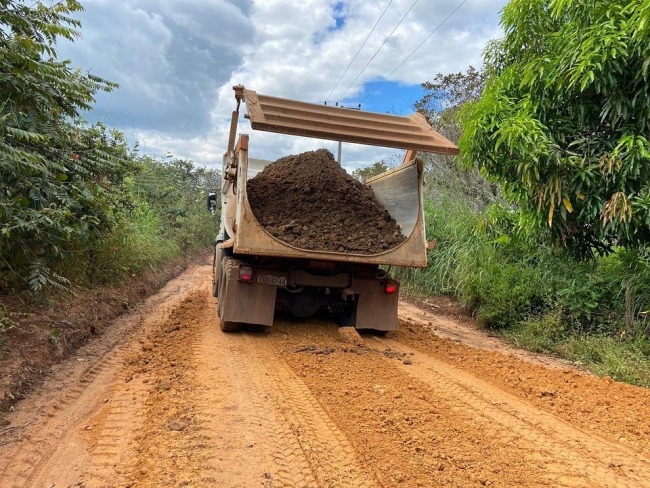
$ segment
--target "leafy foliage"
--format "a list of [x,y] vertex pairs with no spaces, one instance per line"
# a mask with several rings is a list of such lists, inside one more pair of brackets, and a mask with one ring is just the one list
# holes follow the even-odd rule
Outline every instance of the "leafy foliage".
[[206,196],[209,189],[221,188],[221,177],[218,171],[195,166],[193,161],[168,157],[165,161],[158,161],[148,156],[141,159],[143,167],[135,182],[134,189],[140,199],[144,199],[152,210],[161,217],[161,236],[177,243],[182,251],[185,252],[207,247],[213,242],[218,226],[218,215],[214,218],[206,209]]
[[650,0],[596,0],[589,2],[574,0],[513,0],[504,8],[501,21],[506,37],[492,43],[486,51],[487,86],[480,100],[463,110],[463,133],[460,143],[465,163],[470,166],[476,163],[492,178],[502,183],[506,192],[523,210],[522,224],[527,228],[547,227],[553,240],[583,256],[611,252],[615,245],[643,246],[650,242],[650,147],[647,136],[650,125]]
[[212,244],[218,228],[219,215],[213,216],[206,208],[206,189],[221,187],[219,171],[194,166],[191,161],[169,157],[163,162],[147,156],[137,158],[139,171],[125,180],[124,186],[132,203],[131,208],[124,209],[116,215],[116,224],[112,231],[96,243],[91,254],[93,262],[84,262],[77,258],[74,263],[95,281],[113,282],[131,274],[156,266],[177,256],[190,254],[209,248]]
[[71,250],[68,243],[88,240],[93,233],[108,232],[113,224],[112,212],[121,202],[122,195],[114,188],[131,168],[124,141],[120,134],[108,131],[102,126],[89,127],[72,121],[82,110],[90,108],[96,92],[112,90],[116,85],[91,75],[85,75],[70,68],[68,62],[56,60],[55,42],[59,36],[73,41],[78,35],[78,22],[69,18],[70,14],[81,10],[81,5],[71,0],[56,3],[50,7],[38,2],[31,7],[21,2],[5,0],[0,3],[0,154],[0,280],[8,281],[19,276],[37,292],[45,284],[65,284],[46,264],[44,256],[63,258]]
[[219,173],[194,166],[190,161],[178,160],[164,163],[141,157],[128,147],[123,134],[99,124],[90,126],[77,120],[82,111],[92,108],[96,93],[116,89],[116,84],[71,68],[69,62],[57,60],[56,43],[60,37],[72,41],[78,37],[80,24],[69,16],[83,9],[75,0],[64,0],[47,6],[42,2],[30,4],[17,0],[0,0],[0,291],[18,291],[26,289],[39,293],[49,287],[66,288],[71,282],[114,281],[129,273],[157,264],[182,252],[190,252],[211,242],[206,235],[216,233],[215,221],[204,209],[203,187],[209,183],[217,186]]
[[351,174],[360,181],[364,182],[371,178],[391,169],[388,164],[382,160],[383,161],[376,162],[372,165],[368,167],[355,169]]

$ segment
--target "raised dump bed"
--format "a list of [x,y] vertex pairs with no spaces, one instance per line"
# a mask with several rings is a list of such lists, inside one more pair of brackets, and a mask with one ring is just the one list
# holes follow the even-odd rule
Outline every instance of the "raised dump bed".
[[[425,267],[427,262],[423,205],[423,167],[414,155],[416,150],[456,155],[458,149],[433,129],[421,114],[404,117],[350,110],[264,96],[238,85],[234,90],[238,108],[233,112],[228,149],[224,156],[221,223],[215,246],[212,293],[218,297],[219,320],[222,331],[235,331],[243,324],[273,325],[275,311],[287,311],[299,317],[307,317],[319,312],[327,314],[340,325],[382,332],[398,329],[397,310],[399,285],[381,265]],[[274,175],[256,189],[256,182],[249,188],[248,181],[273,162],[249,157],[249,135],[241,134],[235,142],[241,100],[245,102],[252,129],[293,135],[403,149],[407,150],[403,164],[366,182],[371,191],[353,182],[328,160],[323,168],[303,168],[316,176],[313,194],[308,183],[296,184],[302,167],[292,163],[289,172],[270,170],[266,175]],[[248,193],[251,189],[265,193],[262,203],[253,191],[254,205],[267,205],[278,210],[278,214],[268,214],[268,208],[256,207],[261,221],[255,215]],[[284,212],[283,204],[299,207],[297,213]],[[326,192],[330,190],[345,202],[341,205]],[[337,208],[333,215],[327,215],[329,203]],[[332,176],[331,189],[322,183]],[[354,213],[355,219],[347,218],[346,209]],[[365,197],[370,198],[365,205],[357,204]],[[307,203],[323,210],[322,216]],[[300,155],[287,157],[304,161]],[[302,192],[303,203],[296,193]],[[367,216],[367,229],[363,224]]]
[[[238,254],[321,260],[332,260],[344,262],[419,267],[426,267],[426,246],[422,205],[422,194],[423,178],[421,164],[414,160],[386,172],[366,182],[373,191],[376,199],[383,205],[400,228],[405,239],[402,243],[380,252],[369,254],[346,249],[342,252],[303,249],[290,244],[274,236],[264,228],[255,216],[248,198],[247,180],[260,172],[270,161],[248,158],[248,151],[240,151],[236,192],[224,195],[225,226],[227,234],[234,237],[225,247],[232,245],[234,253]],[[278,188],[277,192],[278,198],[282,198],[283,188]]]

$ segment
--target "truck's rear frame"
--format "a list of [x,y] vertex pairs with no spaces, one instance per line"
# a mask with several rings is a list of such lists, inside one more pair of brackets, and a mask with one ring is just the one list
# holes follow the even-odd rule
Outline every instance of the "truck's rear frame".
[[[216,243],[213,270],[213,294],[219,297],[219,315],[222,331],[236,331],[241,323],[271,326],[275,312],[285,309],[297,316],[308,316],[320,310],[326,311],[342,325],[378,331],[397,330],[397,305],[399,285],[380,265],[393,266],[426,267],[427,262],[426,241],[423,210],[423,166],[415,157],[415,149],[452,154],[457,153],[457,148],[432,129],[420,113],[410,117],[401,117],[357,111],[352,111],[263,96],[236,86],[237,110],[233,112],[228,152],[224,156],[224,180],[222,195],[221,231]],[[248,201],[246,183],[249,177],[248,135],[241,134],[235,144],[239,105],[245,99],[252,128],[274,132],[408,149],[403,164],[368,181],[376,196],[402,228],[406,240],[397,246],[375,254],[361,254],[357,252],[334,252],[301,249],[279,240],[265,230],[255,217]]]

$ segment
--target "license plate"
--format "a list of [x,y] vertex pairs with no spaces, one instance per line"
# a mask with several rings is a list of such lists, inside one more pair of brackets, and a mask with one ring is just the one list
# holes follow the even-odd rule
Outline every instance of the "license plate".
[[287,285],[287,278],[282,276],[278,276],[265,274],[260,274],[257,279],[258,283],[271,285],[276,286],[283,287]]

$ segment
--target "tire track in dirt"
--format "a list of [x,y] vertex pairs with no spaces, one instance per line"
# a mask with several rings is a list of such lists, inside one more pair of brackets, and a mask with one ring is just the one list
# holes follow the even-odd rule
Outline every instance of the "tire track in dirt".
[[[468,324],[445,315],[437,316],[430,312],[420,311],[420,313],[402,321],[399,332],[389,335],[395,340],[423,354],[436,358],[454,368],[463,370],[528,403],[583,431],[626,446],[650,460],[650,390],[615,381],[607,377],[601,378],[578,370],[575,366],[567,367],[553,358],[542,359],[536,354],[532,361],[529,353],[516,350],[493,337],[488,337],[484,342],[480,342],[481,333],[474,324]],[[462,327],[473,328],[467,333],[459,334],[464,338],[445,338],[446,331],[454,331]],[[500,351],[494,351],[497,344]]]
[[[107,333],[82,347],[73,358],[54,369],[54,373],[43,385],[39,392],[20,404],[18,410],[13,416],[13,424],[26,426],[15,430],[12,438],[3,439],[3,445],[0,449],[0,487],[16,488],[52,486],[67,486],[76,481],[87,471],[92,458],[84,447],[83,438],[93,429],[89,419],[108,397],[124,353],[120,346],[138,333],[151,328],[166,311],[158,308],[164,304],[174,306],[175,301],[180,300],[192,287],[194,282],[201,274],[201,267],[194,266],[182,275],[168,283],[158,294],[151,297],[133,313],[118,319]],[[120,439],[128,438],[129,428],[124,429],[125,425],[133,426],[136,419],[130,412],[124,416],[129,419],[113,430],[119,433]],[[131,402],[137,403],[138,392],[134,390],[129,393]]]
[[[280,364],[270,349],[264,346],[266,335],[224,334],[218,330],[214,300],[209,295],[206,287],[192,293],[174,312],[170,321],[152,341],[159,353],[136,359],[134,367],[141,367],[143,359],[148,361],[149,373],[148,381],[159,386],[151,392],[140,431],[136,435],[136,445],[125,462],[129,469],[125,483],[142,488],[164,485],[199,486],[334,487],[371,488],[375,485],[356,463],[353,449],[309,393],[303,382]],[[172,370],[183,371],[171,380]],[[166,385],[162,392],[159,385]]]
[[[427,355],[419,354],[411,366],[399,365],[402,370],[427,384],[439,395],[452,396],[459,401],[458,409],[471,409],[474,413],[500,425],[533,444],[543,452],[549,461],[548,471],[557,474],[557,484],[578,472],[582,479],[587,479],[596,486],[640,487],[650,479],[650,461],[634,450],[630,448],[582,431],[514,396],[496,388],[492,385],[460,369],[450,366]],[[375,341],[394,350],[415,355],[415,351],[395,341],[387,339],[375,339]],[[562,462],[555,464],[552,459],[571,460],[570,463]]]
[[292,425],[288,424],[279,413],[277,408],[278,400],[277,393],[264,377],[269,373],[261,369],[259,364],[260,358],[249,350],[244,338],[229,337],[229,342],[236,342],[228,347],[229,354],[233,359],[232,364],[237,371],[230,371],[230,377],[236,380],[238,385],[247,392],[247,398],[253,410],[248,425],[254,429],[252,432],[255,444],[262,443],[266,452],[265,456],[269,487],[284,486],[289,487],[318,486],[310,465],[305,457]]
[[[45,410],[38,427],[25,435],[16,453],[8,458],[3,467],[0,477],[0,486],[19,487],[39,487],[52,485],[51,479],[63,476],[70,482],[74,481],[77,472],[84,471],[88,457],[86,451],[79,449],[80,439],[93,428],[90,420],[93,411],[102,401],[113,380],[114,371],[119,367],[119,356],[103,356],[91,366],[82,372],[71,387],[64,389],[65,393]],[[135,415],[129,414],[129,420],[122,425],[133,425],[136,420]],[[69,466],[66,474],[60,469],[73,459],[73,465]],[[130,431],[119,429],[122,438]],[[138,394],[134,390],[130,396]]]
[[[336,327],[314,321],[308,324],[278,323],[278,329],[288,331],[286,336],[270,336],[266,339],[276,348],[276,360],[288,361],[295,374],[302,376],[312,395],[350,441],[360,463],[373,474],[378,486],[386,487],[457,486],[532,486],[555,486],[547,476],[538,460],[533,458],[529,444],[509,432],[482,419],[477,420],[472,412],[451,408],[457,405],[446,396],[437,395],[425,384],[412,378],[394,366],[393,361],[376,351],[341,344],[337,339]],[[330,354],[320,354],[318,350],[331,350]],[[317,345],[315,349],[304,346]]]
[[344,434],[329,417],[302,380],[297,377],[279,358],[275,349],[270,343],[267,336],[246,337],[249,347],[259,354],[259,362],[264,365],[268,373],[253,375],[266,383],[262,388],[267,391],[276,391],[275,403],[284,418],[284,423],[293,426],[294,435],[319,484],[310,486],[368,488],[377,486],[373,478],[364,472],[359,463],[354,450]]
[[[125,460],[128,452],[133,449],[135,432],[141,425],[144,419],[140,406],[146,399],[149,394],[148,384],[132,382],[129,376],[123,370],[105,392],[104,405],[99,407],[87,420],[89,430],[84,430],[84,435],[77,440],[77,444],[86,447],[84,468],[79,471],[78,479],[84,482],[87,487],[107,488],[125,485],[124,475],[126,467]],[[121,387],[126,383],[131,383],[127,388]],[[61,460],[65,462],[66,456],[61,456]]]
[[157,329],[143,346],[142,352],[131,357],[125,371],[133,381],[151,385],[146,398],[140,403],[143,419],[134,436],[134,445],[120,465],[127,486],[149,486],[156,483],[168,486],[197,486],[201,483],[210,483],[214,480],[211,460],[208,454],[213,443],[210,430],[201,414],[199,401],[201,385],[192,379],[195,375],[194,361],[197,339],[195,335],[197,315],[202,313],[202,279],[185,300],[174,309],[167,320],[158,324]]
[[[297,374],[305,375],[310,391],[326,409],[329,415],[353,442],[364,466],[376,470],[382,486],[492,486],[639,487],[650,486],[650,461],[636,450],[585,431],[522,399],[510,394],[456,366],[452,366],[394,340],[374,338],[366,340],[368,348],[351,348],[337,343],[336,337],[325,325],[314,321],[310,324],[277,323],[276,327],[287,329],[286,337],[268,337]],[[394,467],[382,478],[382,463],[389,463]],[[320,355],[316,350],[331,349],[332,354]]]
[[239,367],[240,361],[233,357],[230,340],[241,340],[217,335],[215,305],[208,301],[208,295],[203,285],[175,310],[174,318],[166,328],[177,329],[171,334],[162,330],[155,339],[158,356],[139,358],[147,361],[150,368],[150,380],[156,387],[146,402],[145,421],[136,436],[137,445],[128,461],[127,483],[138,487],[161,486],[259,486],[269,476],[262,450],[255,449],[260,430],[253,420],[256,416],[250,400],[251,392]]

